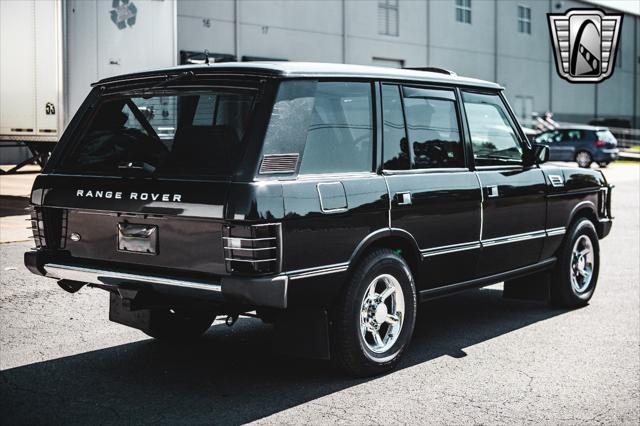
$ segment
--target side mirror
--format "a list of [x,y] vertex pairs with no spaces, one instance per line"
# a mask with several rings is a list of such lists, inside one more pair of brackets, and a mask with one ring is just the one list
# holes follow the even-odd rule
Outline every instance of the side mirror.
[[548,146],[543,144],[533,143],[532,146],[532,154],[533,160],[535,164],[541,164],[547,162],[549,159],[550,152]]

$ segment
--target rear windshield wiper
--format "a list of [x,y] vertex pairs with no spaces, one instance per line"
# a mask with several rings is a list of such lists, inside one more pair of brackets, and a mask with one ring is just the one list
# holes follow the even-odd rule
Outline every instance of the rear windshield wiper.
[[187,78],[192,78],[196,75],[191,71],[184,71],[176,76],[169,78],[158,83],[148,88],[145,88],[144,91],[152,91],[155,89],[163,87],[170,83]]
[[123,162],[118,165],[118,169],[123,170],[129,170],[143,172],[151,174],[155,172],[156,168],[152,165],[146,162],[142,161],[136,162]]

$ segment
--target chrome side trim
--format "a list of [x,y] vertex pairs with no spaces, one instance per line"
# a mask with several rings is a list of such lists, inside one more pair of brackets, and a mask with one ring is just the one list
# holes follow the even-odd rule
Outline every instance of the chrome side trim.
[[251,238],[231,237],[222,237],[223,239],[228,240],[233,240],[252,241],[260,241],[275,240],[278,238],[274,237],[256,238]]
[[546,230],[542,230],[538,231],[530,232],[526,233],[504,236],[490,239],[482,240],[481,242],[483,247],[486,246],[492,246],[510,243],[523,241],[546,237],[547,235]]
[[421,254],[423,258],[445,254],[476,249],[480,249],[481,245],[479,241],[475,241],[473,242],[469,242],[450,245],[435,247],[421,250]]
[[114,284],[110,280],[121,280],[140,283],[162,285],[218,292],[222,291],[222,284],[209,283],[202,281],[190,281],[174,279],[162,277],[141,275],[107,270],[96,269],[51,263],[44,265],[45,273],[47,277],[59,279],[65,279],[93,284]]
[[286,273],[291,281],[292,280],[307,278],[324,275],[336,273],[343,272],[347,270],[349,266],[349,262],[345,262],[336,264],[299,270]]
[[551,228],[546,230],[546,232],[547,236],[551,236],[564,235],[566,232],[566,228],[564,227],[559,227],[555,228]]

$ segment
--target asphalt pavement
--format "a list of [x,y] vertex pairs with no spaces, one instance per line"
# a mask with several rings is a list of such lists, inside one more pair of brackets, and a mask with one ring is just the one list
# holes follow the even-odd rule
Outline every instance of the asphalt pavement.
[[604,172],[615,186],[613,210],[616,217],[611,235],[601,242],[602,262],[598,287],[589,307],[571,311],[551,308],[543,303],[502,299],[501,285],[467,292],[421,305],[414,338],[397,371],[372,379],[352,379],[333,369],[329,363],[294,359],[270,352],[273,328],[253,319],[241,319],[231,329],[218,320],[201,341],[178,347],[165,346],[132,329],[108,322],[108,297],[105,292],[85,288],[72,296],[58,288],[54,281],[30,275],[22,265],[22,255],[31,243],[19,242],[0,244],[0,423],[5,424],[236,424],[250,422],[270,424],[636,424],[640,423],[640,165],[614,164]]

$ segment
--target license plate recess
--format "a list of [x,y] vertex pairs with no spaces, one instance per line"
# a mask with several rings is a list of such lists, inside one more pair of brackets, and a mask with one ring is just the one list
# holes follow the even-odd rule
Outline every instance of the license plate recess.
[[157,225],[139,224],[125,222],[123,223],[118,223],[118,251],[131,253],[153,255],[158,254],[158,229]]

